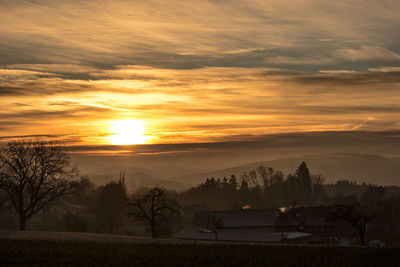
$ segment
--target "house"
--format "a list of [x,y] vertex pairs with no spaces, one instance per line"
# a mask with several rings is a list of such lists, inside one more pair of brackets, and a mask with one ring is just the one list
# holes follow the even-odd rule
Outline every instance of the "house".
[[340,222],[331,222],[328,220],[329,214],[333,207],[324,207],[297,207],[281,209],[250,209],[219,211],[204,211],[196,212],[191,226],[184,229],[176,234],[175,237],[181,239],[251,242],[280,243],[280,242],[291,243],[324,244],[332,244],[346,246],[353,244],[356,235],[350,225]]

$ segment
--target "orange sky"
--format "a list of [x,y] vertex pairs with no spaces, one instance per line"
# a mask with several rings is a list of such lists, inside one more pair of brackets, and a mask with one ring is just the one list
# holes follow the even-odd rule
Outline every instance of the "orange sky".
[[400,5],[398,1],[325,1],[321,3],[313,1],[178,1],[146,1],[142,3],[131,1],[0,1],[0,98],[2,105],[0,112],[0,136],[3,141],[14,137],[43,136],[64,141],[72,145],[96,145],[111,144],[115,134],[125,136],[136,131],[131,128],[125,133],[117,133],[112,128],[116,121],[127,120],[139,121],[143,128],[133,142],[156,144],[231,141],[269,134],[316,131],[383,131],[400,129],[400,52],[399,17]]

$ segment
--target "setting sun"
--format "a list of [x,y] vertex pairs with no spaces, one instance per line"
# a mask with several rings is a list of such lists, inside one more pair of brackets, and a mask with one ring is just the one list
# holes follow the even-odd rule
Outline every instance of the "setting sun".
[[145,128],[145,122],[137,120],[132,120],[128,119],[126,120],[113,121],[109,123],[111,123],[110,132],[113,134],[109,138],[111,144],[118,145],[125,145],[142,144],[146,143]]

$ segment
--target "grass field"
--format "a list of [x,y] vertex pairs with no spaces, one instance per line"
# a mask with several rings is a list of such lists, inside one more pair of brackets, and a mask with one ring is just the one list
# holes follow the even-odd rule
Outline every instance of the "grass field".
[[259,245],[200,243],[202,244],[174,244],[106,242],[59,241],[49,240],[14,240],[0,239],[0,266],[7,266],[400,266],[400,249],[353,248],[305,246],[277,246]]

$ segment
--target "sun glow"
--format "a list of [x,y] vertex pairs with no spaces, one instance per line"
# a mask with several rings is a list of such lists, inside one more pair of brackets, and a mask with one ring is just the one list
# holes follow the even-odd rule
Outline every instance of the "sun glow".
[[118,145],[126,145],[141,144],[145,144],[148,137],[145,134],[145,122],[137,120],[132,120],[129,119],[125,120],[121,120],[109,122],[111,123],[110,132],[113,134],[109,138],[111,144]]

